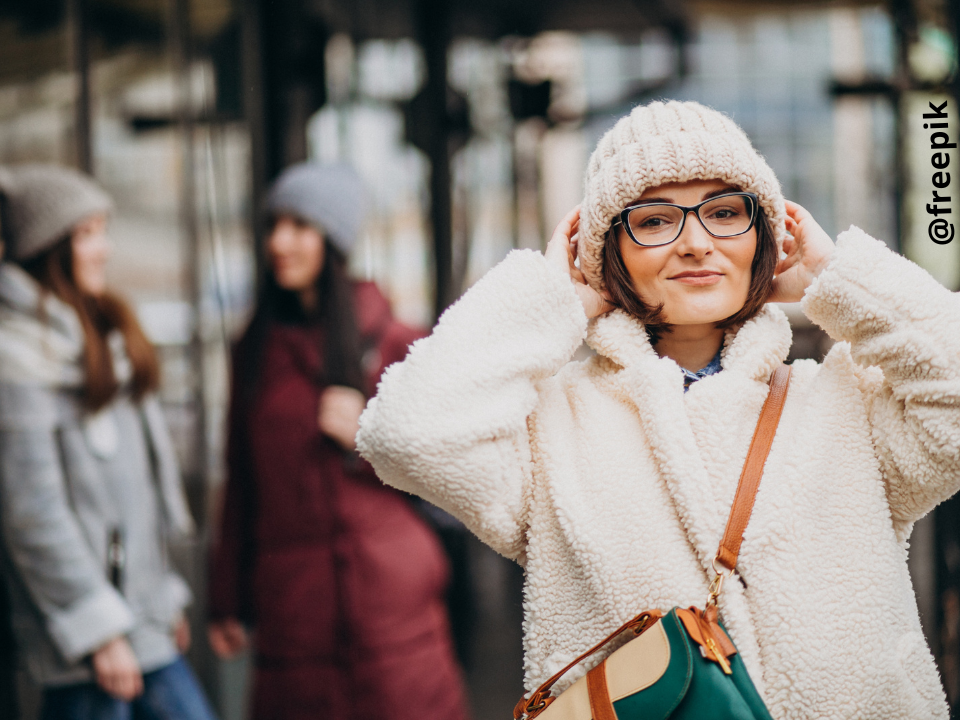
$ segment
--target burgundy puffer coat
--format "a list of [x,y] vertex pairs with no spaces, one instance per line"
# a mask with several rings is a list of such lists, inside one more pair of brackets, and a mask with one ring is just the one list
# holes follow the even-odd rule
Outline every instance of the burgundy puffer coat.
[[[234,386],[229,432],[228,477],[219,539],[211,563],[209,608],[211,619],[238,618],[255,627],[255,682],[252,717],[256,720],[456,720],[467,717],[465,695],[452,644],[444,598],[449,571],[440,543],[401,493],[383,485],[368,464],[319,433],[317,421],[322,336],[318,328],[277,324],[270,330],[262,360],[258,394],[248,410]],[[393,320],[387,301],[373,283],[355,284],[356,313],[368,350],[365,359],[372,389],[385,367],[403,358],[409,344],[421,334]]]

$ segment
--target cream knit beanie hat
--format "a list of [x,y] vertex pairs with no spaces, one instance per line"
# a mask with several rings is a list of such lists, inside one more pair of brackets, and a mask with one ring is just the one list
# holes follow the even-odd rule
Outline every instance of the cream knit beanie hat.
[[760,204],[772,226],[779,250],[786,235],[784,202],[779,183],[770,167],[752,146],[745,133],[726,115],[697,103],[670,101],[638,106],[606,133],[591,156],[585,178],[585,196],[582,202],[579,232],[579,252],[580,266],[589,284],[597,290],[604,289],[602,278],[602,252],[609,229],[621,210],[637,199],[646,189],[667,183],[717,179],[758,195]]

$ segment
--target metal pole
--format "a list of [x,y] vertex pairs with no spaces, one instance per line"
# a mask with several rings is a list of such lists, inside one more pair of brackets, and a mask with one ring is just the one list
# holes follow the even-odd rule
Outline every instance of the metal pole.
[[70,62],[75,81],[74,125],[76,164],[79,169],[89,174],[93,174],[92,140],[91,135],[91,103],[88,30],[86,19],[86,0],[68,0],[67,10],[70,39]]
[[[240,4],[243,93],[243,107],[250,139],[251,169],[251,200],[248,218],[251,229],[257,267],[261,267],[263,261],[261,247],[258,238],[260,230],[260,212],[265,194],[269,171],[265,109],[264,79],[260,11],[258,0],[241,0]],[[258,282],[261,273],[257,273]]]
[[958,117],[957,113],[960,108],[960,3],[955,1],[946,3],[948,14],[948,21],[950,24],[950,30],[953,37],[956,64],[953,76],[952,87],[952,95],[954,100],[953,115],[954,119]]
[[181,138],[181,181],[180,216],[185,297],[190,306],[192,323],[187,351],[192,378],[191,398],[195,413],[194,438],[187,470],[187,490],[195,517],[202,523],[205,514],[207,463],[207,425],[203,360],[203,345],[200,302],[202,297],[203,275],[198,230],[195,167],[196,160],[195,139],[195,126],[191,87],[191,72],[192,60],[189,9],[189,0],[172,0],[171,17],[171,42],[178,85],[178,122]]
[[426,79],[425,92],[428,110],[427,117],[430,125],[428,154],[431,162],[430,186],[430,209],[433,237],[435,284],[435,315],[436,319],[456,298],[460,288],[453,287],[452,216],[450,153],[447,114],[447,55],[449,43],[448,6],[446,0],[422,0],[419,4],[419,33],[426,60]]
[[903,205],[906,199],[907,179],[907,164],[905,156],[906,139],[903,124],[903,90],[911,87],[911,73],[909,65],[909,47],[916,34],[916,19],[912,0],[891,0],[890,7],[897,40],[897,80],[895,84],[899,90],[893,94],[895,147],[894,162],[895,226],[896,230],[895,249],[901,253],[903,249],[903,235],[906,230]]

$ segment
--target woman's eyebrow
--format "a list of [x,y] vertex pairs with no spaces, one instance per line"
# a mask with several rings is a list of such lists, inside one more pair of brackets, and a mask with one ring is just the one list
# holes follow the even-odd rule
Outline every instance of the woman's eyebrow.
[[[708,192],[703,195],[701,200],[705,200],[717,196],[733,192],[739,192],[738,189],[732,186],[726,186]],[[662,197],[653,197],[640,200],[632,205],[641,205],[661,203],[676,204],[674,199]]]
[[652,198],[645,198],[632,204],[635,205],[643,205],[648,204],[661,203],[674,204],[674,201],[672,199],[659,197],[654,197]]
[[733,192],[739,192],[739,190],[732,186],[726,186],[726,187],[717,189],[709,192],[703,195],[702,198],[704,200],[717,196]]

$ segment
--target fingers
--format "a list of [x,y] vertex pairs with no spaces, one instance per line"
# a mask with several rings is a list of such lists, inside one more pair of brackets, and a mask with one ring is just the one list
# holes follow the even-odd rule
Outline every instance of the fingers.
[[578,205],[566,214],[561,220],[556,227],[551,238],[551,243],[555,240],[561,239],[569,241],[577,231],[579,226],[579,220],[580,206]]
[[578,204],[566,214],[561,221],[560,225],[566,224],[570,228],[570,232],[566,234],[569,238],[576,230],[579,225],[580,213],[581,206]]
[[359,419],[367,402],[362,393],[353,388],[338,386],[330,386],[322,393],[318,413],[318,423],[320,431],[331,438],[346,450],[351,451],[356,447],[355,438],[359,428]]
[[586,284],[586,280],[581,270],[577,266],[572,266],[570,270],[570,274],[572,279],[577,283],[582,284]]
[[230,646],[234,653],[238,653],[246,649],[249,643],[248,636],[245,628],[237,621],[233,621],[228,628],[228,637]]
[[611,310],[616,307],[615,303],[611,295],[608,290],[604,290],[600,292],[601,297],[608,306],[607,310]]
[[192,641],[190,626],[188,621],[183,616],[176,625],[174,632],[175,643],[180,653],[184,654],[188,651]]
[[588,319],[610,311],[614,306],[608,294],[603,296],[588,285],[584,273],[576,265],[578,253],[579,237],[580,205],[567,213],[557,226],[544,253],[546,259],[557,268],[566,273],[570,278],[580,299]]
[[229,631],[219,625],[212,625],[208,630],[208,638],[211,648],[218,657],[222,659],[231,659],[243,648],[238,646],[235,638],[231,637]]
[[338,386],[330,386],[323,391],[320,400],[320,415],[340,416],[358,419],[366,404],[366,399],[361,392],[353,388]]
[[785,200],[785,206],[787,217],[798,223],[802,222],[803,219],[812,217],[810,213],[803,207],[797,203],[789,200]]
[[114,676],[112,684],[113,690],[107,690],[108,693],[121,700],[126,701],[131,701],[143,693],[143,680],[139,670],[132,671],[121,672]]
[[222,659],[230,659],[232,656],[231,650],[226,639],[223,629],[219,624],[212,624],[208,626],[207,632],[208,642],[211,648],[218,657]]
[[591,319],[610,311],[615,307],[609,299],[609,296],[605,297],[586,284],[576,285],[575,288],[588,318]]
[[790,236],[795,236],[799,227],[797,222],[791,217],[787,216],[785,222],[786,229]]
[[576,236],[579,226],[579,205],[566,214],[556,227],[544,253],[546,259],[559,269],[567,270],[571,263],[571,242]]
[[106,692],[117,699],[128,701],[133,699],[141,694],[143,690],[143,680],[139,664],[128,642],[123,638],[116,638],[103,646],[94,653],[93,662],[96,679],[99,686]]
[[358,390],[354,388],[345,386],[331,385],[324,390],[321,396],[321,403],[340,405],[349,405],[354,406],[360,404],[365,404],[366,400],[362,393]]
[[219,622],[211,623],[208,627],[208,638],[211,648],[220,659],[231,659],[248,646],[248,639],[246,631],[242,624],[237,619],[227,619]]

